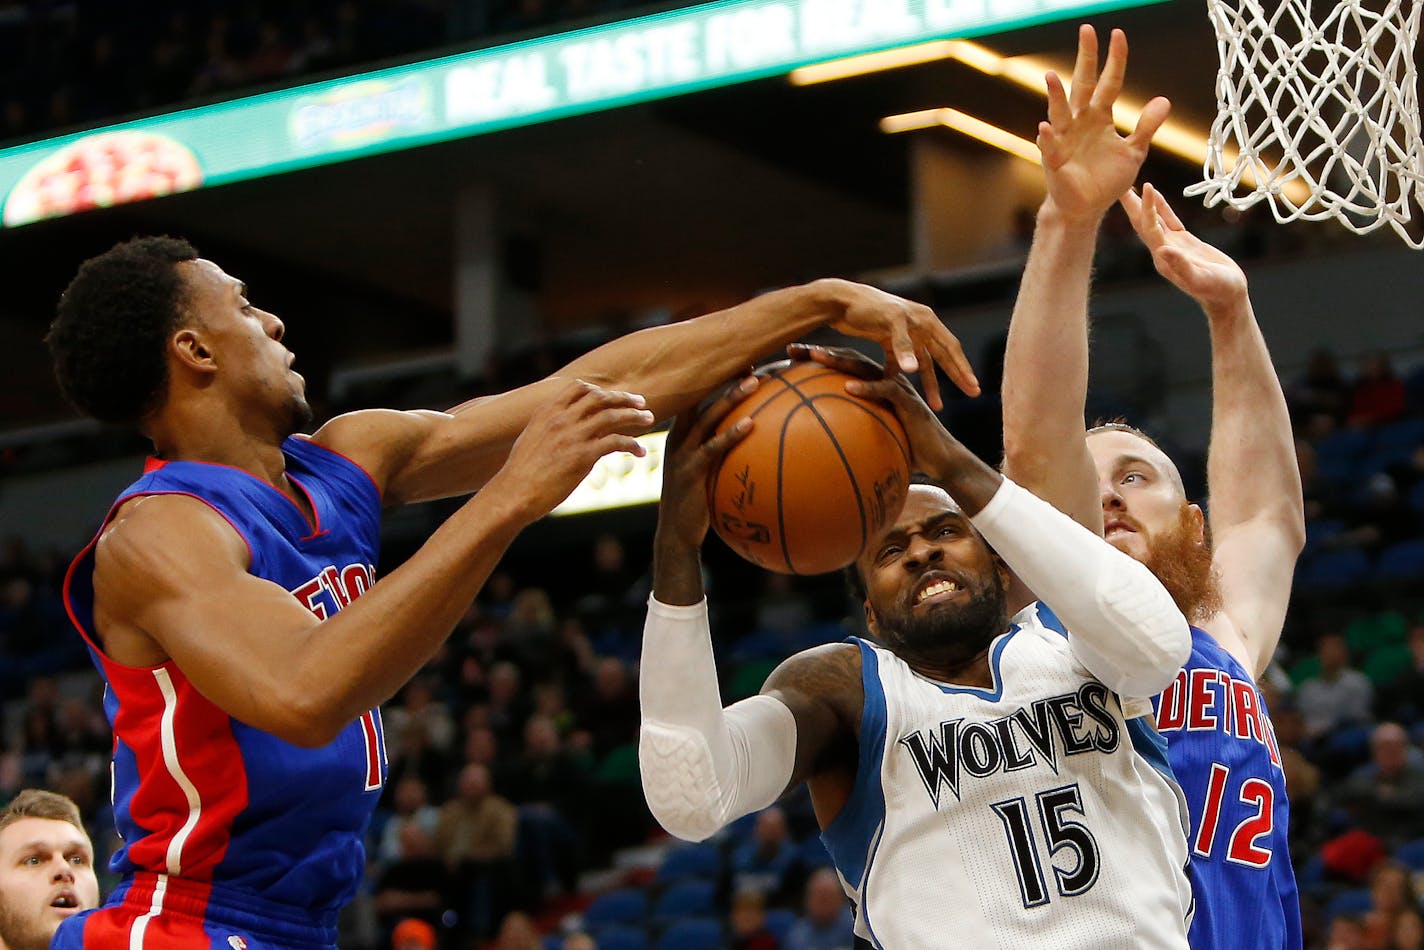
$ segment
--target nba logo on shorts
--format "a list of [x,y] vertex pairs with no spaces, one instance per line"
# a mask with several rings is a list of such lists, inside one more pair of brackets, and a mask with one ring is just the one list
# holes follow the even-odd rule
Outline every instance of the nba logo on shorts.
[[228,937],[227,944],[234,950],[247,950],[247,944],[244,938],[236,935],[232,935]]

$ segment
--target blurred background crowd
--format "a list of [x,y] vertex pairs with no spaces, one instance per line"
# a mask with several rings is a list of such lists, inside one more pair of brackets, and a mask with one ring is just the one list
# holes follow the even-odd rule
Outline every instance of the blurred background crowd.
[[[570,533],[561,545],[515,546],[441,652],[383,711],[390,775],[369,839],[365,889],[342,920],[347,950],[720,948],[827,950],[851,945],[849,908],[821,847],[805,792],[737,822],[706,844],[684,845],[662,835],[645,809],[637,773],[638,657],[649,580],[650,520],[646,511]],[[1308,538],[1280,651],[1262,683],[1277,731],[1292,801],[1292,856],[1301,886],[1308,946],[1347,950],[1424,948],[1420,895],[1424,893],[1424,360],[1418,347],[1391,354],[1319,350],[1285,381],[1306,497]],[[159,0],[134,8],[102,0],[0,0],[0,139],[17,139],[434,55],[609,20],[635,5],[627,0]],[[0,551],[0,802],[27,785],[54,788],[79,802],[102,854],[115,846],[108,800],[110,738],[98,679],[60,601],[64,572],[76,549],[7,536]],[[860,633],[861,612],[834,578],[791,578],[759,573],[710,541],[706,565],[724,699],[752,695],[778,661],[798,649]],[[647,311],[616,314],[574,333],[550,333],[492,360],[479,380],[418,373],[349,386],[318,407],[322,415],[362,405],[445,405],[540,377],[589,346],[646,319]],[[1118,360],[1095,360],[1091,415],[1147,423],[1162,418],[1164,345],[1101,331],[1100,340],[1137,340]],[[1020,208],[1013,237],[988,260],[893,288],[936,303],[1002,306],[1012,298],[1032,227],[1032,211]],[[1305,260],[1350,238],[1183,207],[1188,224],[1247,264]],[[987,461],[999,461],[1003,335],[990,335],[974,361],[986,395],[949,401],[945,423]],[[1133,286],[1154,274],[1122,217],[1112,216],[1099,251],[1098,286]],[[27,456],[0,446],[0,464],[30,473],[92,457],[110,436],[85,432],[79,440]],[[1166,433],[1164,445],[1181,464],[1191,497],[1203,498],[1204,444]],[[388,572],[416,542],[408,521],[384,553]],[[685,5],[636,3],[639,13]]]

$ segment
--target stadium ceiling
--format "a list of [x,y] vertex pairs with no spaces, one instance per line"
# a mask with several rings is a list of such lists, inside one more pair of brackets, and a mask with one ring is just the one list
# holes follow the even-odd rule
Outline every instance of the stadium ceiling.
[[[13,293],[0,307],[0,370],[20,387],[48,385],[46,361],[37,341],[76,262],[133,233],[182,233],[219,261],[239,260],[246,278],[266,266],[319,285],[339,284],[404,314],[448,321],[452,303],[453,205],[472,181],[493,187],[517,228],[536,237],[541,273],[539,307],[550,330],[604,321],[644,306],[718,306],[764,287],[827,274],[859,274],[909,261],[910,139],[926,134],[969,154],[987,154],[988,147],[946,130],[887,136],[878,129],[883,116],[950,106],[1031,139],[1044,110],[1042,97],[949,59],[809,86],[792,86],[783,72],[742,83],[281,174],[0,230],[0,251]],[[1127,92],[1141,100],[1161,92],[1174,99],[1174,117],[1205,131],[1214,115],[1215,41],[1205,11],[1197,0],[1170,0],[1086,17],[1103,32],[1115,26],[1127,29],[1132,49]],[[1070,72],[1076,33],[1072,19],[979,36],[977,41],[1006,56],[1032,55]],[[1154,182],[1185,185],[1200,173],[1178,157],[1153,155],[1145,172]],[[340,314],[316,314],[326,333],[341,333]],[[985,0],[977,5],[1002,11],[1007,4]]]

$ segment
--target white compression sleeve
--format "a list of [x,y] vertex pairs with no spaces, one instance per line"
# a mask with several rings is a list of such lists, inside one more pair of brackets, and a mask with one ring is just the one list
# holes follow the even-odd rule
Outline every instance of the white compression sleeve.
[[755,696],[723,709],[720,698],[705,600],[694,606],[669,606],[650,598],[644,636],[640,676],[641,719],[639,757],[644,791],[651,813],[669,833],[687,840],[703,840],[736,818],[774,803],[792,778],[796,748],[795,718],[781,701],[769,696]]
[[1025,489],[1006,478],[994,497],[972,520],[988,542],[1042,602],[1050,606],[1064,624],[1073,654],[1091,673],[1120,695],[1133,698],[1149,697],[1165,689],[1189,655],[1192,637],[1185,619],[1157,578],[1141,563],[1117,549]]

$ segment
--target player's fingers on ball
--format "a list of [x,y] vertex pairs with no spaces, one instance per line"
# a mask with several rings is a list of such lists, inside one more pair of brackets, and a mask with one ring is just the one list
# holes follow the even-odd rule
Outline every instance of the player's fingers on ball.
[[721,423],[740,403],[759,388],[761,379],[751,374],[730,383],[701,411],[687,434],[687,441],[700,445],[706,442]]
[[723,456],[734,446],[745,438],[752,430],[754,426],[754,420],[749,417],[743,417],[704,443],[703,448],[703,454],[709,463]]

